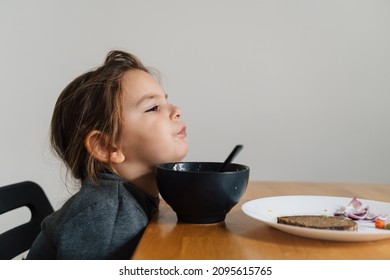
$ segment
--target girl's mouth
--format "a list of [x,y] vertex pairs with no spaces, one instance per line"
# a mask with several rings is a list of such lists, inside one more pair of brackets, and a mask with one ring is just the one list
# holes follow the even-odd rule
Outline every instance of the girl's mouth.
[[183,126],[181,130],[177,133],[177,135],[184,138],[184,136],[185,138],[187,134],[186,131],[186,126]]

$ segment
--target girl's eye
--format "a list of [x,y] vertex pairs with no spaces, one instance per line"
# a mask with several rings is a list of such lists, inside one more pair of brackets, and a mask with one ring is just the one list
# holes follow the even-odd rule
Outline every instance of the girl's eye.
[[158,111],[159,106],[157,105],[154,106],[146,111],[147,112],[154,112]]

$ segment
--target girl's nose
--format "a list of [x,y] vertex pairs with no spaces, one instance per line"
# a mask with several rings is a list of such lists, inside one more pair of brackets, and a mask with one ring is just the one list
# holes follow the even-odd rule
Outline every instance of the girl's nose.
[[181,115],[181,109],[179,107],[172,105],[170,106],[172,106],[171,115],[171,119],[180,119]]

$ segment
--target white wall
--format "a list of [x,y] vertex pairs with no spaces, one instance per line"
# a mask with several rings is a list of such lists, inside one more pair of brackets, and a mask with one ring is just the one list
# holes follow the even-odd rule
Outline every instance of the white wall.
[[54,102],[65,85],[78,75],[101,63],[108,51],[117,48],[137,54],[146,65],[156,68],[161,72],[171,101],[182,108],[188,127],[190,150],[187,160],[216,161],[223,160],[236,143],[246,146],[235,161],[251,166],[251,180],[277,180],[376,183],[390,183],[390,1],[339,0],[321,1],[208,0],[186,1],[177,0],[153,1],[110,0],[104,1],[0,0],[0,126],[1,132],[0,185],[30,179],[42,185],[56,209],[67,197],[60,169],[60,165],[49,149],[48,129]]

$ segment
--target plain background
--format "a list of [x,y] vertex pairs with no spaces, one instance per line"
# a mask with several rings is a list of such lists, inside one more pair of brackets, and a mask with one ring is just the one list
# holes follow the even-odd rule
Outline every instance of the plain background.
[[[191,1],[173,0],[158,1],[136,0],[79,1],[73,0],[0,0],[0,148],[0,186],[30,179],[39,183],[45,190],[55,209],[60,207],[69,195],[75,191],[65,178],[65,170],[51,151],[48,139],[49,125],[54,104],[60,92],[76,76],[101,64],[109,50],[120,49],[134,53],[147,65],[160,71],[164,88],[168,94],[171,102],[181,107],[187,124],[190,150],[187,161],[222,161],[237,143],[245,146],[235,161],[251,166],[251,180],[336,182],[363,183],[390,183],[390,1],[330,0],[326,1],[204,0]],[[0,232],[18,219],[1,218]]]

